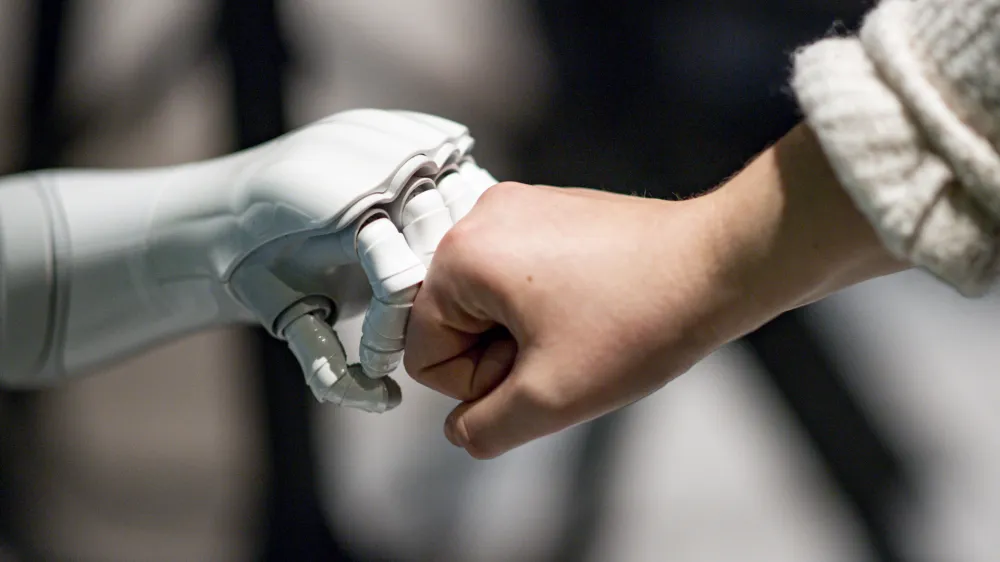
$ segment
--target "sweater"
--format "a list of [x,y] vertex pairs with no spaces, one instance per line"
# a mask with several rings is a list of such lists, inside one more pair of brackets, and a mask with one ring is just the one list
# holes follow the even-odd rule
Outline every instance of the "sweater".
[[923,267],[970,297],[986,293],[998,276],[1000,213],[1000,0],[883,0],[868,14],[857,37],[828,37],[795,52],[791,84],[809,127],[814,131],[840,183],[878,232],[886,247],[896,256]]

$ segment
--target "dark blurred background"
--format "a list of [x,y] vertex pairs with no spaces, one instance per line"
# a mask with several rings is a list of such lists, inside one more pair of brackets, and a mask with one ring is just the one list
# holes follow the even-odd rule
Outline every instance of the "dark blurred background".
[[[474,462],[446,444],[439,428],[452,403],[398,377],[407,397],[403,407],[384,417],[315,406],[286,350],[258,331],[222,330],[190,337],[58,390],[0,395],[0,560],[115,561],[203,560],[456,561],[840,561],[995,560],[1000,548],[1000,446],[997,362],[995,300],[967,303],[918,272],[860,286],[808,309],[790,313],[711,357],[656,396],[608,417],[520,449],[494,462]],[[0,173],[63,166],[138,167],[203,159],[251,146],[337,110],[366,106],[426,110],[468,124],[477,138],[477,159],[501,179],[592,187],[666,198],[689,197],[714,187],[799,120],[786,84],[793,49],[825,35],[855,29],[869,4],[858,0],[507,0],[0,0]]]

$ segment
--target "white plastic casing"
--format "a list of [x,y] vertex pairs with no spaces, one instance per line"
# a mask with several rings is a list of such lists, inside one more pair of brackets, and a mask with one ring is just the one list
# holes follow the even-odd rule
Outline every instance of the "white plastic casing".
[[[386,356],[368,356],[372,365],[398,363],[407,311],[439,239],[495,180],[473,163],[468,154],[473,142],[464,126],[429,115],[366,109],[339,113],[253,149],[214,160],[173,167],[129,171],[55,170],[0,179],[0,383],[33,386],[80,374],[185,333],[225,324],[259,322],[280,338],[274,322],[286,309],[307,298],[321,317],[347,318],[361,314],[373,303],[362,344]],[[363,225],[373,212],[382,217]]]

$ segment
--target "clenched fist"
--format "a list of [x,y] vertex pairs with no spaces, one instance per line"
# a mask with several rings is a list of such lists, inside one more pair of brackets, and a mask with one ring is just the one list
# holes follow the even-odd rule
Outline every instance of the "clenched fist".
[[489,189],[470,212],[442,239],[411,313],[404,363],[409,374],[420,383],[462,402],[444,423],[448,439],[478,459],[492,458],[529,441],[594,418],[649,395],[721,345],[748,332],[782,312],[860,280],[903,268],[880,245],[874,233],[836,184],[811,137],[799,129],[759,159],[726,186],[707,195],[678,203],[585,190],[503,183]]

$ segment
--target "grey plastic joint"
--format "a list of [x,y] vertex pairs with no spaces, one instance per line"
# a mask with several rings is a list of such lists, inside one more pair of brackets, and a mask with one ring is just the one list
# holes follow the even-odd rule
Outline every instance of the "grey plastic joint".
[[376,413],[383,413],[398,406],[402,399],[401,389],[395,381],[387,377],[373,379],[364,374],[359,365],[349,365],[342,344],[330,326],[315,313],[306,313],[291,319],[282,329],[282,335],[298,360],[305,375],[307,384],[319,401]]
[[265,266],[245,263],[232,277],[231,286],[240,299],[257,317],[273,336],[286,341],[299,363],[307,384],[318,401],[375,413],[382,413],[397,407],[401,401],[401,390],[396,382],[388,378],[373,380],[363,373],[360,366],[349,366],[342,344],[327,319],[333,317],[334,307],[332,302],[321,296],[307,296],[289,287]]

